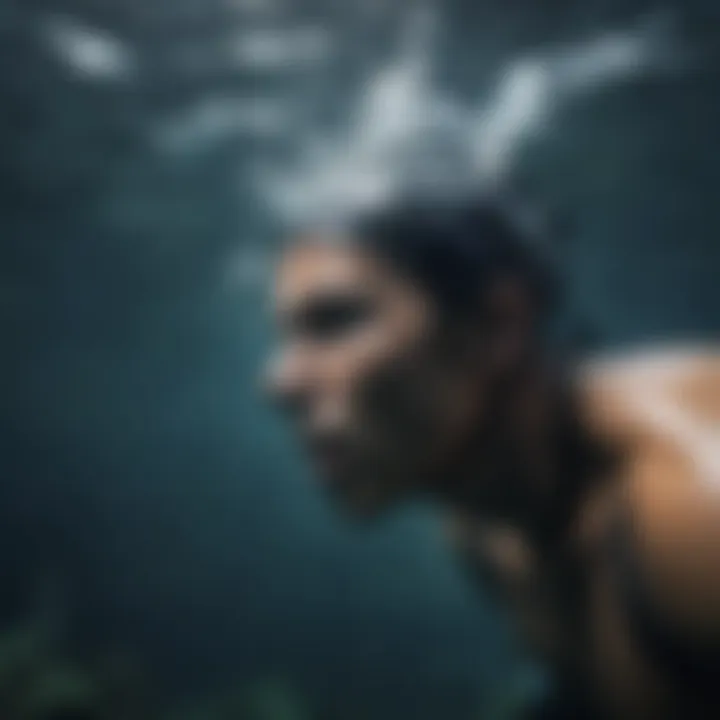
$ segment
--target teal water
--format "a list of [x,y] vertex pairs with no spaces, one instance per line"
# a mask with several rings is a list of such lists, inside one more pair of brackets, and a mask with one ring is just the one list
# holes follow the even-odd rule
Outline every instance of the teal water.
[[[31,701],[63,694],[84,698],[114,682],[128,707],[125,717],[162,716],[171,709],[197,717],[287,718],[473,718],[509,714],[514,702],[541,684],[505,628],[502,615],[469,587],[442,545],[432,508],[410,508],[369,528],[350,526],[335,517],[314,488],[292,443],[257,393],[256,377],[270,344],[265,266],[275,224],[256,179],[262,164],[287,157],[308,128],[343,127],[357,98],[391,56],[404,15],[394,6],[256,3],[140,2],[88,0],[50,4],[4,1],[0,14],[4,66],[0,74],[0,328],[0,416],[2,583],[0,652],[9,667],[32,665]],[[576,239],[564,252],[577,314],[591,318],[606,346],[701,337],[720,331],[720,219],[716,129],[720,123],[715,9],[697,0],[678,5],[668,22],[684,53],[671,72],[610,85],[602,91],[574,97],[512,158],[549,199],[571,217]],[[439,4],[441,33],[434,62],[435,86],[465,110],[489,100],[499,72],[526,54],[644,23],[653,6],[642,2],[476,4],[457,1]],[[239,35],[269,28],[277,33],[310,26],[323,30],[275,43],[237,45]],[[276,111],[217,110],[217,97],[289,102]],[[16,709],[16,680],[6,669],[0,670],[0,702]],[[112,716],[100,700],[93,700],[97,718]]]

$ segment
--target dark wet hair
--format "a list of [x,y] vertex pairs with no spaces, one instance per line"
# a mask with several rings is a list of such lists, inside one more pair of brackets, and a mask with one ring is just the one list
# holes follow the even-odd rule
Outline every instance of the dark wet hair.
[[560,283],[553,256],[551,232],[546,223],[530,218],[527,210],[504,196],[439,199],[424,197],[408,198],[355,218],[351,224],[351,234],[390,262],[400,271],[425,288],[442,309],[457,315],[477,312],[484,291],[494,280],[510,276],[517,279],[525,285],[539,317],[548,318],[557,305],[560,294]]

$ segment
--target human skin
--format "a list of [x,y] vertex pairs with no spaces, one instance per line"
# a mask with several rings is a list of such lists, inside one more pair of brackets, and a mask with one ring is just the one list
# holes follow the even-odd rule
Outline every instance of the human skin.
[[720,353],[713,347],[645,351],[624,357],[591,360],[557,372],[538,336],[532,302],[518,279],[505,277],[486,290],[482,311],[459,319],[445,316],[424,289],[377,254],[346,238],[302,236],[286,250],[278,268],[274,295],[281,342],[266,379],[270,394],[288,414],[315,463],[321,484],[344,514],[367,520],[414,496],[432,500],[445,516],[449,542],[469,570],[510,614],[529,651],[571,683],[598,718],[710,717],[720,712],[720,695],[700,687],[676,666],[659,659],[655,641],[638,630],[635,590],[630,598],[624,559],[631,559],[633,577],[640,577],[642,606],[684,650],[715,662],[720,650]]

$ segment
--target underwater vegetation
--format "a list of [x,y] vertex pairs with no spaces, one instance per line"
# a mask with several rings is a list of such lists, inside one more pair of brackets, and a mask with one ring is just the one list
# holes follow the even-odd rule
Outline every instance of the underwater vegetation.
[[279,679],[260,681],[249,686],[245,685],[238,691],[227,693],[220,693],[216,696],[207,698],[199,702],[195,709],[170,712],[165,715],[166,720],[203,720],[207,718],[217,720],[320,720],[316,713],[311,712],[306,701],[289,683]]
[[140,658],[110,652],[91,655],[74,651],[61,632],[55,614],[39,611],[0,630],[0,719],[5,720],[173,720],[320,720],[319,715],[310,711],[308,704],[299,692],[282,679],[269,679],[247,684],[240,684],[238,689],[214,693],[195,701],[185,700],[182,708],[172,708],[178,702],[157,696],[152,687],[152,677]]
[[[339,717],[331,717],[316,711],[298,689],[282,678],[263,679],[250,683],[238,683],[238,688],[210,693],[198,699],[186,699],[180,703],[157,696],[152,687],[151,676],[139,658],[111,653],[91,655],[74,652],[45,614],[38,613],[4,628],[0,633],[0,719],[5,720],[336,720],[356,720],[358,716],[350,711]],[[468,720],[511,720],[519,717],[528,700],[529,684],[520,676],[516,681],[505,686]]]
[[137,661],[109,654],[101,657],[81,658],[70,652],[46,618],[39,616],[15,623],[0,633],[0,717],[5,720],[125,720],[157,717],[148,693],[148,685]]

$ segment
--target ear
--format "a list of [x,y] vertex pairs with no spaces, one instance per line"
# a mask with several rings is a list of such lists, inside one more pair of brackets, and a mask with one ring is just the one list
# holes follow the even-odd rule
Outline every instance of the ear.
[[501,372],[512,371],[520,366],[527,357],[530,350],[536,314],[532,305],[531,296],[526,284],[520,279],[514,276],[505,276],[494,281],[486,292],[484,305],[485,323],[487,330],[486,338],[487,346],[486,351],[489,355],[491,366]]

